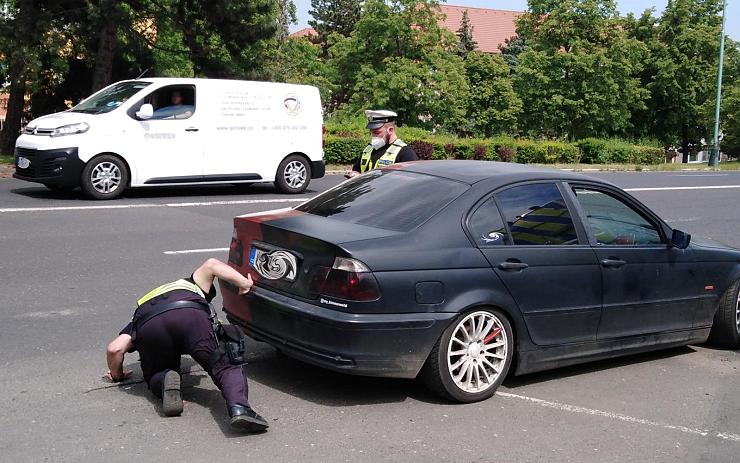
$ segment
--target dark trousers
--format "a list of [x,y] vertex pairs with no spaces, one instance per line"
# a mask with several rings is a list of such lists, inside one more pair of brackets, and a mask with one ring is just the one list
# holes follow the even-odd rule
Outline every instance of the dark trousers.
[[135,346],[140,355],[142,372],[149,388],[157,397],[161,397],[164,375],[169,370],[180,371],[181,355],[189,355],[202,366],[220,390],[229,407],[238,404],[248,406],[248,387],[241,366],[230,365],[227,356],[223,356],[211,369],[209,362],[210,356],[218,347],[208,314],[201,310],[189,308],[183,308],[168,311],[149,320],[137,329]]

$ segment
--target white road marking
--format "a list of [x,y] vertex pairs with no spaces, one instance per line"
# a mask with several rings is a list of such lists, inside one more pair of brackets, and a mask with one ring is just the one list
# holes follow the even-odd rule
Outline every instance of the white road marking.
[[672,187],[659,187],[637,188],[625,188],[624,191],[632,192],[649,191],[659,191],[682,190],[695,190],[718,189],[736,189],[740,188],[740,185],[716,185],[712,186],[694,186]]
[[713,437],[727,440],[735,442],[740,442],[740,435],[736,434],[710,430],[705,430],[678,425],[667,424],[621,414],[555,402],[499,391],[495,394],[502,397],[523,400],[544,407],[574,413],[578,413],[609,418],[626,422],[679,431],[684,433],[698,435],[705,437]]
[[312,198],[306,197],[300,197],[300,198],[235,200],[173,203],[164,203],[160,204],[150,203],[144,203],[117,205],[81,206],[36,207],[18,208],[0,208],[0,213],[25,212],[69,211],[86,210],[104,210],[123,209],[175,207],[194,207],[207,206],[230,205],[262,204],[277,203],[304,202]]
[[198,253],[203,253],[218,252],[229,251],[229,248],[211,248],[207,249],[192,249],[188,250],[168,251],[162,252],[167,255],[187,254]]

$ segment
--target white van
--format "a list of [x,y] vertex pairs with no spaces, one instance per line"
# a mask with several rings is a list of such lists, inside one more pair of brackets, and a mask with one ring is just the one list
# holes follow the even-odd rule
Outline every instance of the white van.
[[15,154],[16,178],[41,183],[54,190],[81,188],[88,196],[98,199],[113,199],[130,187],[274,182],[278,189],[287,193],[303,193],[312,178],[324,177],[325,170],[323,155],[324,131],[319,91],[316,87],[278,83],[225,80],[168,78],[144,78],[115,83],[92,95],[70,110],[41,117],[30,122],[17,140]]

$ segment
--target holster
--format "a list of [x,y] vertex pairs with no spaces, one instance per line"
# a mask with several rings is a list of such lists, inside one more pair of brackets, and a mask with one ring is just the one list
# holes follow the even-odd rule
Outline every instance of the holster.
[[213,367],[225,354],[231,365],[242,365],[246,363],[246,338],[243,332],[236,325],[225,325],[218,322],[216,329],[216,335],[218,342],[218,349],[211,354],[210,362]]

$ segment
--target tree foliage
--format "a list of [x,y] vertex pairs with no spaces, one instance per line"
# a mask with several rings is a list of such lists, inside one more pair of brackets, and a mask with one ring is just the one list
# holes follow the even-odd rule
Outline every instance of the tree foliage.
[[460,27],[457,31],[458,39],[458,55],[465,57],[469,53],[475,50],[477,46],[473,36],[473,27],[470,22],[467,8],[463,13],[461,21]]
[[311,0],[311,9],[309,12],[312,17],[308,22],[311,27],[317,32],[316,42],[321,45],[324,57],[326,56],[330,43],[329,37],[334,33],[344,37],[350,36],[361,16],[362,8],[362,2],[359,0]]
[[515,134],[517,130],[517,121],[522,109],[522,102],[513,89],[509,68],[502,57],[489,55],[479,52],[474,52],[467,55],[465,62],[466,75],[470,89],[470,94],[467,111],[467,115],[475,135],[489,137],[501,134]]
[[577,139],[592,136],[612,136],[624,134],[629,128],[632,112],[643,107],[647,92],[641,86],[638,76],[647,52],[644,45],[635,39],[627,37],[621,27],[614,2],[607,0],[567,0],[560,2],[545,0],[531,0],[529,12],[521,16],[518,22],[518,32],[527,39],[528,48],[519,54],[515,77],[515,87],[523,102],[522,126],[530,134],[552,137]]

